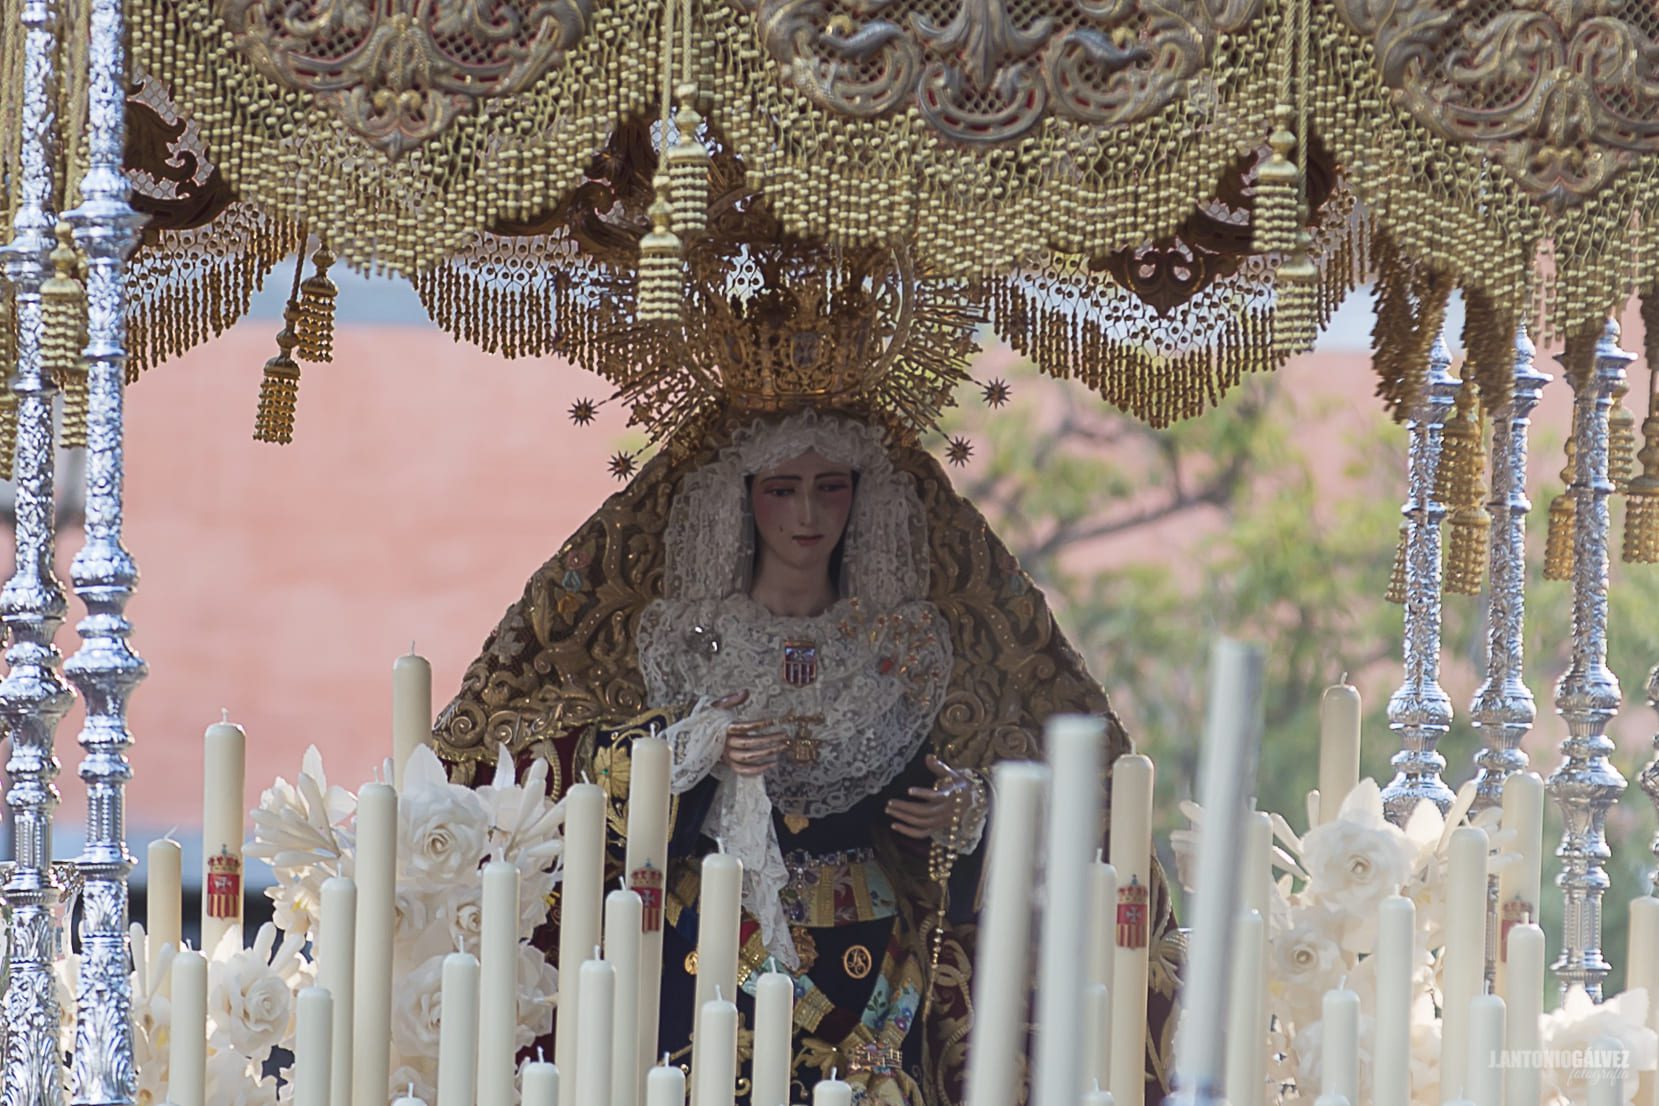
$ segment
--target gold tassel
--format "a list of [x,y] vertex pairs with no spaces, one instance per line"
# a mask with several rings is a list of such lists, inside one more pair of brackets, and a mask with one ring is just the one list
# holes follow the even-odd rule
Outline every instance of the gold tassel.
[[666,174],[659,173],[655,182],[656,198],[648,211],[654,228],[641,240],[636,308],[637,319],[641,324],[671,326],[678,324],[681,318],[683,285],[682,278],[682,243],[671,227],[671,207],[668,199],[669,183]]
[[1401,523],[1398,542],[1388,585],[1385,595],[1386,601],[1397,604],[1404,604],[1406,600],[1406,576],[1409,529],[1409,523]]
[[325,245],[320,245],[312,259],[317,270],[301,284],[298,316],[296,322],[297,358],[311,362],[331,362],[335,304],[339,289],[326,273],[335,259]]
[[18,399],[10,384],[11,369],[8,362],[6,373],[7,380],[5,386],[0,389],[0,479],[9,480],[13,479],[13,472],[18,412]]
[[1491,519],[1483,503],[1482,475],[1486,467],[1482,422],[1476,408],[1476,384],[1467,374],[1458,392],[1454,417],[1445,428],[1442,460],[1437,475],[1436,498],[1450,509],[1445,588],[1451,594],[1478,595],[1484,574]]
[[292,441],[300,370],[290,354],[298,340],[295,331],[298,307],[291,299],[284,314],[285,326],[277,335],[278,353],[265,363],[254,433],[255,441],[287,445]]
[[669,181],[672,199],[672,225],[683,240],[706,230],[709,187],[710,154],[696,136],[703,120],[693,106],[697,92],[695,84],[686,83],[679,86],[676,93],[680,106],[674,120],[679,133],[678,140],[667,155]]
[[1641,309],[1645,333],[1645,356],[1650,369],[1648,413],[1642,424],[1643,446],[1637,455],[1642,467],[1642,473],[1630,481],[1626,489],[1626,507],[1622,557],[1627,563],[1659,563],[1659,288],[1643,295]]
[[41,287],[43,328],[42,341],[43,368],[64,394],[59,440],[64,447],[84,447],[86,443],[86,422],[88,399],[88,377],[83,355],[86,332],[86,305],[84,288],[77,277],[78,260],[68,222],[58,222],[56,229],[58,244],[51,254],[53,274]]
[[1635,416],[1623,406],[1623,400],[1630,390],[1627,380],[1621,376],[1612,393],[1609,417],[1609,479],[1616,493],[1624,493],[1634,475],[1637,461],[1636,424]]
[[1272,152],[1257,170],[1253,219],[1253,252],[1260,254],[1278,254],[1287,257],[1295,250],[1299,203],[1298,199],[1299,173],[1290,158],[1297,139],[1290,129],[1291,107],[1281,104],[1275,110],[1277,127],[1268,139]]
[[1576,443],[1569,438],[1566,444],[1566,464],[1562,471],[1563,489],[1552,501],[1549,510],[1544,569],[1544,578],[1548,580],[1568,580],[1572,577],[1574,560],[1573,535],[1577,504],[1573,496],[1573,485],[1576,474]]

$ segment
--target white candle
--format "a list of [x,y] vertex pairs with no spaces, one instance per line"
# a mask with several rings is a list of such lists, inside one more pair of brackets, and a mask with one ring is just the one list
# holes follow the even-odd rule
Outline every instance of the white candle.
[[1345,678],[1342,683],[1328,687],[1322,697],[1320,707],[1320,737],[1318,775],[1320,823],[1328,822],[1334,819],[1344,799],[1358,783],[1362,703],[1359,693]]
[[1358,1036],[1359,998],[1355,992],[1344,987],[1326,991],[1322,1003],[1323,1025],[1322,1094],[1339,1096],[1351,1103],[1358,1102]]
[[625,865],[630,887],[653,900],[643,916],[637,966],[637,1070],[640,1076],[636,1095],[644,1093],[647,1069],[651,1066],[658,1037],[663,941],[661,908],[667,862],[670,751],[666,742],[657,738],[640,738],[632,742]]
[[819,1081],[814,1087],[813,1106],[851,1106],[852,1098],[852,1090],[851,1085],[835,1077],[836,1073],[832,1071],[831,1078]]
[[205,1106],[207,960],[201,953],[186,948],[175,957],[172,967],[172,985],[168,1099],[171,1106]]
[[1262,1022],[1264,974],[1262,970],[1266,944],[1266,925],[1262,914],[1253,909],[1244,909],[1235,920],[1231,987],[1228,998],[1228,1030],[1226,1042],[1226,1097],[1228,1102],[1244,1106],[1257,1106],[1261,1100],[1265,1077],[1266,1030]]
[[1111,1093],[1097,1086],[1084,1094],[1082,1100],[1083,1106],[1114,1106],[1114,1101]]
[[1243,846],[1244,851],[1241,867],[1241,886],[1240,901],[1242,910],[1255,910],[1266,920],[1271,918],[1271,904],[1274,894],[1272,872],[1273,834],[1271,817],[1266,812],[1251,810],[1247,815]]
[[1086,1085],[1103,1087],[1109,1084],[1110,1032],[1111,1005],[1109,988],[1103,983],[1091,983],[1086,985],[1084,992],[1084,1076]]
[[686,1090],[684,1072],[676,1066],[669,1064],[665,1061],[663,1065],[652,1067],[648,1074],[646,1097],[647,1106],[684,1106]]
[[1469,1020],[1469,1050],[1466,1075],[1467,1097],[1477,1106],[1501,1106],[1503,1098],[1504,1072],[1501,1054],[1504,1048],[1505,1020],[1505,1003],[1500,996],[1480,993],[1471,1001]]
[[1443,953],[1444,1005],[1442,1021],[1441,1076],[1442,1101],[1467,1097],[1466,1071],[1469,1053],[1469,1018],[1471,1002],[1481,990],[1484,975],[1487,908],[1487,870],[1488,838],[1483,829],[1466,826],[1453,830],[1449,844],[1446,919],[1446,943]]
[[[699,901],[696,990],[699,1025],[703,1011],[716,995],[736,994],[736,985],[742,868],[739,860],[718,851],[704,857]],[[697,1075],[700,1063],[707,1066],[704,1056],[705,1043],[699,1035],[692,1041],[692,1106],[715,1106],[702,1098],[704,1083]]]
[[1115,915],[1117,899],[1117,874],[1115,869],[1101,858],[1101,853],[1098,849],[1091,877],[1093,897],[1088,945],[1089,958],[1087,980],[1110,988],[1113,981],[1113,968],[1115,956]]
[[418,1096],[413,1093],[413,1088],[409,1087],[405,1094],[393,1099],[393,1106],[427,1106],[426,1102]]
[[[1627,989],[1646,988],[1649,1000],[1647,1027],[1659,1030],[1659,897],[1644,896],[1632,899],[1629,910],[1627,966]],[[1637,1102],[1642,1106],[1659,1106],[1659,1079],[1652,1070],[1640,1072]]]
[[1048,768],[1036,763],[1003,761],[993,768],[996,807],[990,820],[985,897],[981,917],[972,997],[977,1013],[969,1033],[966,1102],[981,1106],[1015,1102],[1017,1095],[1018,1058],[1024,1053],[1029,979],[1027,963],[1033,880],[1033,859],[1037,852],[1037,819],[1049,778]]
[[1203,1098],[1221,1094],[1225,1071],[1224,1042],[1228,1009],[1229,962],[1240,891],[1238,848],[1248,838],[1245,796],[1254,790],[1254,752],[1260,737],[1259,710],[1263,657],[1258,649],[1223,637],[1214,644],[1208,715],[1201,765],[1205,830],[1198,842],[1198,875],[1189,970],[1182,982],[1180,997],[1183,1011],[1177,1047],[1177,1087]]
[[1410,1099],[1410,1014],[1412,1002],[1412,975],[1415,964],[1415,906],[1409,898],[1396,895],[1383,899],[1379,907],[1375,976],[1376,984],[1375,1040],[1372,1066],[1374,1106],[1408,1106]]
[[392,968],[395,923],[398,803],[396,789],[385,783],[364,784],[359,793],[356,820],[357,846],[355,876],[358,889],[354,946],[352,1069],[351,1106],[381,1106],[388,1097]]
[[[604,957],[616,974],[612,1010],[610,1099],[613,1106],[636,1106],[641,1089],[640,1050],[638,1046],[639,956],[643,907],[641,897],[633,890],[615,890],[606,895],[604,913]],[[584,1011],[584,1019],[591,1016]]]
[[1622,1043],[1616,1038],[1602,1035],[1591,1042],[1590,1049],[1600,1063],[1589,1079],[1589,1106],[1623,1106],[1624,1050]]
[[328,879],[322,884],[318,939],[316,951],[318,984],[330,993],[332,1000],[332,1026],[330,1101],[334,1106],[351,1106],[352,1084],[354,1010],[353,993],[355,966],[356,886],[353,879],[337,876]]
[[1515,926],[1509,931],[1509,942],[1507,1014],[1505,1028],[1505,1043],[1511,1062],[1504,1071],[1504,1100],[1507,1106],[1537,1106],[1541,1098],[1541,1072],[1538,1064],[1529,1061],[1536,1058],[1541,1045],[1540,1023],[1545,965],[1545,936],[1539,925],[1528,923]]
[[1051,717],[1045,728],[1045,743],[1052,784],[1047,809],[1043,906],[1040,943],[1033,1102],[1074,1102],[1085,1087],[1081,1035],[1085,977],[1077,972],[1077,949],[1085,947],[1093,924],[1091,913],[1094,844],[1102,827],[1101,762],[1105,726],[1100,718],[1076,715]]
[[239,949],[243,899],[243,853],[245,814],[245,734],[241,727],[224,721],[208,726],[204,734],[204,773],[202,907],[201,915],[202,951],[214,957],[227,933],[237,932],[231,946]]
[[182,921],[181,892],[181,849],[179,843],[167,838],[152,841],[148,844],[145,899],[146,958],[152,972],[156,966],[162,948],[170,944],[177,950],[181,945]]
[[396,787],[402,790],[405,766],[412,751],[430,740],[432,712],[432,679],[430,663],[423,657],[415,654],[411,644],[411,652],[394,660],[392,680],[392,729],[394,780]]
[[[485,865],[482,876],[479,1008],[477,1047],[477,1106],[512,1106],[517,1015],[517,966],[519,939],[519,872],[511,862],[496,860]],[[579,959],[573,959],[560,974],[561,985],[578,974]],[[571,1073],[561,1065],[560,1092],[573,1081]],[[561,1005],[562,1021],[575,1022],[574,1010]]]
[[319,987],[307,987],[298,994],[293,1078],[295,1089],[293,1106],[330,1106],[331,1062],[333,1031],[333,1001],[328,991]]
[[793,980],[783,972],[767,972],[756,983],[751,1106],[789,1106],[792,1021],[794,990]]
[[578,1053],[579,1029],[574,1014],[580,1011],[580,967],[601,939],[601,928],[605,801],[604,792],[596,785],[584,783],[570,786],[563,801],[566,809],[564,859],[560,907],[558,1016],[556,1020],[555,1061],[560,1073],[560,1106],[577,1106],[576,1090],[580,1075],[581,1058]]
[[579,1046],[581,1058],[576,1077],[578,1103],[603,1105],[612,1099],[612,1034],[617,976],[613,965],[601,959],[591,959],[581,964]]
[[478,960],[469,953],[457,952],[446,956],[442,965],[437,1106],[472,1106],[477,1088],[479,985],[480,966]]
[[720,996],[704,1005],[699,1012],[696,1033],[696,1058],[693,1070],[694,1088],[693,1099],[702,1106],[734,1106],[736,1063],[736,1041],[738,1014],[736,1006],[723,998],[724,992],[720,992]]
[[1494,981],[1496,993],[1507,998],[1506,943],[1501,938],[1511,923],[1537,920],[1540,895],[1544,786],[1537,773],[1514,773],[1505,780],[1502,798],[1502,828],[1511,838],[1507,851],[1519,853],[1519,859],[1502,867],[1498,872],[1499,947],[1491,951],[1495,959]]
[[[1144,941],[1135,946],[1115,948],[1112,990],[1111,1092],[1119,1106],[1143,1106],[1146,1040],[1146,999],[1149,951]],[[1141,754],[1121,755],[1112,765],[1112,796],[1109,859],[1117,874],[1120,900],[1129,886],[1138,886],[1147,897],[1145,911],[1150,911],[1151,810],[1154,782],[1153,762]],[[1150,935],[1150,916],[1144,930]]]
[[522,1106],[556,1106],[560,1091],[560,1075],[556,1066],[543,1060],[528,1062],[524,1067],[522,1082]]

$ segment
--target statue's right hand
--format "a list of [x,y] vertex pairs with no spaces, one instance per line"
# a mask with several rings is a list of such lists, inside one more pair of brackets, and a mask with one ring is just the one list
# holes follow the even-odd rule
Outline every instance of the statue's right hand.
[[[783,750],[788,733],[775,722],[768,719],[733,723],[727,727],[725,743],[720,760],[739,776],[761,776],[774,765]],[[743,689],[714,701],[711,705],[720,709],[733,709],[748,700],[749,692]]]

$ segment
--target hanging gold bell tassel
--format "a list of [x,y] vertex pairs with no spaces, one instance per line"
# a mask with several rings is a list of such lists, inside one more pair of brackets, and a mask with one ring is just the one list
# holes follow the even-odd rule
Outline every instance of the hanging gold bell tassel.
[[1443,455],[1441,472],[1447,497],[1443,501],[1450,507],[1445,584],[1446,591],[1453,594],[1476,595],[1480,591],[1486,567],[1491,520],[1483,502],[1485,490],[1482,479],[1486,466],[1483,421],[1477,411],[1474,380],[1466,378],[1459,391],[1456,417],[1446,430],[1448,447],[1456,434],[1457,446]]
[[1644,443],[1638,455],[1642,465],[1642,473],[1631,480],[1627,486],[1625,524],[1622,551],[1623,560],[1628,563],[1659,564],[1659,414],[1650,414],[1642,424]]
[[687,83],[679,86],[677,93],[680,105],[674,121],[679,133],[678,140],[667,155],[672,203],[672,225],[683,240],[706,230],[709,186],[710,155],[696,135],[703,121],[693,106],[696,95],[696,85]]
[[88,398],[88,376],[83,357],[86,333],[86,304],[84,288],[77,277],[78,260],[68,223],[60,222],[56,228],[58,244],[51,254],[53,274],[41,287],[43,328],[42,341],[43,367],[64,394],[59,442],[66,448],[85,447]]
[[278,444],[290,444],[293,435],[300,370],[291,353],[298,341],[295,329],[298,311],[291,300],[284,315],[285,325],[277,336],[278,353],[265,363],[254,432],[254,440]]
[[1622,403],[1629,390],[1629,384],[1622,377],[1613,390],[1609,421],[1609,466],[1608,475],[1616,493],[1623,494],[1636,471],[1637,458],[1636,418]]
[[1253,214],[1253,252],[1260,254],[1278,254],[1287,256],[1295,250],[1299,203],[1299,174],[1290,156],[1294,149],[1296,140],[1289,127],[1292,110],[1288,105],[1281,104],[1275,108],[1276,128],[1269,138],[1271,153],[1258,169]]
[[1406,576],[1409,527],[1408,523],[1401,523],[1394,560],[1385,596],[1387,603],[1404,604],[1406,600],[1407,584]]
[[1319,272],[1310,255],[1312,236],[1302,229],[1296,232],[1296,250],[1282,261],[1277,272],[1273,352],[1281,358],[1312,350],[1317,339],[1318,325],[1318,292]]
[[1576,471],[1576,443],[1569,438],[1566,444],[1566,463],[1561,475],[1565,488],[1550,502],[1543,577],[1549,580],[1568,580],[1572,578],[1574,557],[1573,534],[1577,503],[1573,497],[1573,483]]
[[314,274],[303,282],[300,289],[299,310],[296,322],[297,358],[311,362],[331,362],[335,306],[338,288],[328,275],[328,270],[336,258],[321,244],[312,259],[316,268]]
[[[0,391],[0,479],[11,480],[13,476],[13,470],[18,412],[18,398],[11,388],[8,381]],[[5,374],[9,379],[10,371],[9,365]]]
[[680,323],[682,307],[682,241],[671,228],[669,203],[666,197],[667,181],[661,173],[657,180],[657,198],[648,211],[654,228],[641,240],[636,313],[640,324],[672,326]]

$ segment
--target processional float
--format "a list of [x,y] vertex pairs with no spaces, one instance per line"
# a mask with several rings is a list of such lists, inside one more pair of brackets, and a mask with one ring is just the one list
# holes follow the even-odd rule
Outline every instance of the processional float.
[[[123,611],[138,574],[122,543],[122,391],[146,370],[216,334],[245,313],[253,290],[283,258],[299,253],[286,320],[258,397],[255,437],[277,443],[292,438],[302,361],[328,360],[335,263],[408,278],[442,328],[508,356],[558,354],[608,381],[627,405],[676,358],[698,368],[700,325],[735,293],[759,303],[808,274],[827,298],[869,295],[885,342],[921,330],[902,401],[925,416],[946,405],[981,323],[1053,376],[1081,380],[1108,402],[1160,426],[1201,412],[1242,379],[1304,350],[1348,291],[1375,283],[1378,393],[1410,431],[1408,490],[1396,584],[1405,608],[1405,677],[1388,710],[1401,747],[1384,801],[1398,821],[1421,799],[1452,806],[1436,744],[1456,720],[1438,678],[1442,594],[1488,589],[1489,668],[1470,715],[1482,736],[1476,807],[1496,804],[1536,713],[1521,673],[1528,418],[1548,377],[1533,367],[1533,338],[1562,339],[1561,373],[1575,396],[1565,493],[1551,504],[1546,573],[1573,586],[1572,660],[1555,693],[1567,735],[1547,787],[1562,812],[1565,918],[1556,977],[1600,994],[1607,812],[1625,791],[1605,728],[1622,699],[1606,660],[1609,496],[1626,498],[1625,559],[1659,562],[1659,410],[1636,431],[1617,401],[1631,385],[1609,312],[1641,293],[1650,373],[1659,371],[1659,25],[1636,8],[1237,0],[1184,4],[900,0],[884,5],[736,0],[562,0],[540,5],[258,4],[238,0],[6,0],[0,24],[1,207],[9,225],[0,334],[11,386],[0,398],[0,456],[16,486],[16,570],[0,596],[10,667],[0,691],[16,844],[3,889],[10,930],[4,1008],[4,1101],[35,1106],[63,1098],[52,962],[65,943],[65,901],[79,897],[81,966],[68,1094],[78,1104],[134,1101],[128,1002],[125,698],[144,674]],[[51,643],[69,608],[53,572],[53,443],[87,448],[86,538],[72,569],[82,646],[64,663]],[[56,729],[72,697],[65,676],[87,702],[81,770],[90,792],[85,852],[72,862],[52,858]],[[1466,307],[1461,376],[1454,377],[1442,329],[1454,290]],[[707,412],[651,397],[659,436]],[[1491,422],[1491,481],[1482,505],[1480,425]],[[1659,804],[1659,758],[1639,778]]]

